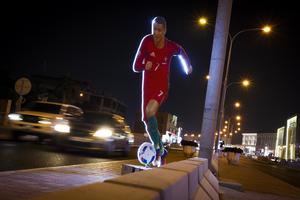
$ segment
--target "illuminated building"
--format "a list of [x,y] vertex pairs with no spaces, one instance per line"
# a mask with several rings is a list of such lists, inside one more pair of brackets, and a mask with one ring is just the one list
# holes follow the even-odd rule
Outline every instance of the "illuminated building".
[[242,144],[244,147],[244,153],[249,154],[255,154],[256,150],[257,134],[258,133],[243,133]]
[[275,157],[278,157],[282,159],[285,159],[285,147],[286,149],[285,140],[285,128],[284,126],[282,127],[277,129],[276,139],[275,152]]
[[285,157],[286,160],[299,160],[300,156],[299,154],[300,148],[300,137],[299,128],[298,115],[295,115],[287,120],[286,132],[285,141],[286,148],[284,149]]

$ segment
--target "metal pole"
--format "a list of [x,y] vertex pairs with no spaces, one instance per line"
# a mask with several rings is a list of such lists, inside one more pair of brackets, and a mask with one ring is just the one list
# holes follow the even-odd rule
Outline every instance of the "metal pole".
[[233,41],[234,41],[230,35],[231,34],[227,34],[230,36],[229,44],[229,48],[227,57],[226,68],[224,80],[223,85],[221,101],[220,111],[220,115],[218,131],[218,137],[217,135],[218,140],[215,147],[215,150],[217,150],[219,138],[220,136],[220,132],[222,129],[222,127],[224,119],[224,113],[225,101],[228,85],[227,87],[228,75],[229,69],[231,56]]
[[237,33],[232,37],[230,33],[228,33],[229,41],[229,48],[226,63],[226,69],[225,74],[222,91],[221,103],[219,116],[218,121],[219,124],[218,125],[217,140],[215,144],[215,150],[217,150],[218,146],[218,142],[220,137],[220,133],[218,133],[222,130],[222,126],[224,121],[224,110],[226,99],[227,88],[234,83],[231,83],[227,85],[229,69],[230,65],[232,51],[232,47],[236,37],[242,33],[250,31],[258,31],[262,29],[260,28],[249,28],[251,29],[246,29],[242,30]]
[[214,36],[212,52],[209,74],[211,78],[209,79],[206,94],[205,106],[203,115],[201,132],[202,136],[200,142],[200,150],[199,157],[208,158],[209,168],[212,169],[212,158],[214,142],[214,137],[216,129],[217,123],[217,118],[220,99],[220,95],[222,84],[223,73],[226,53],[227,40],[231,14],[232,0],[219,0],[218,5],[217,16],[215,29]]

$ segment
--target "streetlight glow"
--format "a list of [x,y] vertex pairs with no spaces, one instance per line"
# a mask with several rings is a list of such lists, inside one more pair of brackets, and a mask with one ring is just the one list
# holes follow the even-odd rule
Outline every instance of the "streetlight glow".
[[210,78],[209,74],[208,76],[207,74],[206,79],[209,80]]
[[225,121],[225,124],[228,124],[228,121]]
[[239,121],[237,124],[239,127],[241,125]]
[[246,79],[242,81],[242,85],[245,87],[248,87],[250,85],[250,81]]
[[240,107],[240,103],[238,102],[236,102],[235,105],[236,108],[239,108]]
[[200,17],[198,21],[198,23],[202,26],[206,25],[207,23],[207,19],[204,17]]
[[239,116],[236,116],[236,120],[239,120],[237,121],[241,120],[241,116],[237,115]]
[[271,27],[267,25],[263,27],[262,30],[264,33],[268,33],[271,32]]
[[83,97],[83,93],[81,91],[80,96],[81,97]]

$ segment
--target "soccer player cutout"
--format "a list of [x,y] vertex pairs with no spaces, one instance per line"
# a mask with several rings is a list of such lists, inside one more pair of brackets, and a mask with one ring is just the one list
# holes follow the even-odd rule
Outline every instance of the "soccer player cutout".
[[153,163],[154,166],[159,166],[165,164],[167,152],[163,145],[159,131],[156,115],[163,102],[167,99],[169,87],[169,76],[171,60],[173,56],[178,56],[184,71],[188,76],[192,71],[192,67],[186,53],[182,47],[176,43],[166,38],[165,36],[167,29],[166,18],[158,16],[152,20],[152,33],[144,37],[141,41],[133,63],[133,72],[142,72],[142,103],[141,107],[142,111],[142,121],[143,121],[147,132],[156,151],[156,159]]

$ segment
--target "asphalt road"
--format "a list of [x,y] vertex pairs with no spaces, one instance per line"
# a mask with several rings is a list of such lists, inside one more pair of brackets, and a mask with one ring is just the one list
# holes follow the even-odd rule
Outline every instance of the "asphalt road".
[[78,164],[93,163],[105,161],[121,160],[128,159],[136,159],[136,148],[132,148],[132,151],[129,156],[125,157],[119,154],[108,157],[99,153],[93,153],[71,150],[61,150],[50,144],[39,144],[35,142],[31,141],[23,141],[19,142],[9,141],[0,141],[0,171],[4,171],[26,169],[48,167],[61,166]]
[[253,162],[249,162],[249,166],[250,165],[263,172],[282,180],[290,184],[300,188],[300,181],[299,183],[300,177],[300,169],[291,169],[281,166],[279,166],[275,164],[271,164],[263,161],[253,160]]

